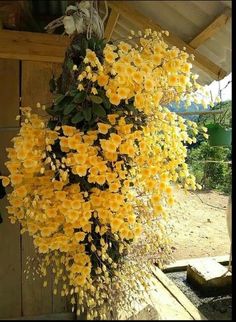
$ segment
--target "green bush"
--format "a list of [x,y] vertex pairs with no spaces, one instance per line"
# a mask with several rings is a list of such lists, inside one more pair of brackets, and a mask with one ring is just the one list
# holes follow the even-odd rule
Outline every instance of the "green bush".
[[193,148],[189,150],[187,162],[188,162],[191,173],[195,175],[197,182],[201,184],[204,189],[214,189],[228,194],[231,190],[232,184],[232,174],[231,165],[227,163],[219,162],[215,163],[205,162],[210,160],[215,161],[222,161],[226,162],[231,160],[231,148],[227,147],[219,146],[211,147],[207,142],[203,142],[197,147]]

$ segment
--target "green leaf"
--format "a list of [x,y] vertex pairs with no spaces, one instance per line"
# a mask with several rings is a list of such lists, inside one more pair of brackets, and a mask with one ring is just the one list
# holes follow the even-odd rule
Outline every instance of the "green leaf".
[[75,108],[76,107],[75,104],[68,104],[65,108],[63,112],[64,115],[67,115],[71,113]]
[[63,95],[59,95],[55,100],[54,102],[56,106],[57,105],[66,97]]
[[108,100],[104,100],[103,103],[104,107],[108,110],[110,109],[111,105],[110,101]]
[[90,100],[96,104],[100,104],[104,101],[103,100],[100,96],[93,95],[89,95]]
[[69,117],[68,116],[64,116],[62,119],[62,124],[63,124],[67,125],[69,121]]
[[100,117],[104,117],[106,116],[106,112],[104,108],[100,105],[94,104],[93,107],[93,113]]
[[83,109],[83,114],[86,121],[90,121],[92,116],[92,111],[91,107],[87,107]]
[[69,95],[74,97],[75,96],[77,95],[78,91],[78,89],[71,89],[69,93]]
[[55,113],[52,107],[47,107],[46,110],[46,112],[50,115],[54,116],[55,114]]
[[72,48],[79,51],[81,50],[81,46],[78,44],[74,44],[73,43]]
[[82,38],[81,41],[81,53],[84,58],[86,55],[86,50],[88,47],[88,41],[84,38]]
[[135,112],[137,112],[136,108],[131,104],[127,105],[126,104],[126,108],[130,111]]
[[72,69],[74,65],[74,63],[72,59],[67,59],[66,64],[66,65],[69,70],[73,70]]
[[94,38],[92,38],[88,40],[88,47],[92,50],[94,51],[96,46],[96,42]]
[[57,122],[58,121],[53,120],[49,120],[47,126],[52,130],[54,130],[55,126],[56,128]]
[[84,91],[78,92],[77,90],[77,93],[74,98],[73,101],[74,102],[78,104],[83,102],[85,100],[86,96],[86,92]]
[[50,92],[53,93],[56,91],[57,86],[56,85],[56,81],[54,77],[50,79],[49,84]]
[[75,114],[71,120],[72,123],[75,124],[83,120],[84,118],[84,116],[82,112],[79,112]]

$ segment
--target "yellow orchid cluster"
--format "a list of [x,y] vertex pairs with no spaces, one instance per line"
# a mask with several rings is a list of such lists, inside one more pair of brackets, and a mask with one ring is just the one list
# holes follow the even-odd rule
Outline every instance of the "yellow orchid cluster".
[[147,115],[152,114],[156,109],[160,105],[166,104],[172,101],[180,101],[183,97],[187,98],[187,104],[190,104],[191,93],[202,86],[196,83],[196,75],[190,73],[192,65],[189,61],[190,55],[184,51],[174,47],[169,47],[163,39],[161,32],[152,31],[148,28],[143,35],[139,32],[135,47],[126,42],[122,41],[115,45],[111,44],[107,44],[103,50],[104,62],[100,62],[94,51],[87,49],[84,60],[85,68],[78,77],[79,82],[78,89],[82,91],[87,85],[87,81],[91,84],[90,89],[93,94],[97,94],[97,88],[101,87],[105,89],[106,95],[109,99],[111,104],[118,106],[122,101],[127,104],[130,99],[134,98],[134,105],[139,111],[143,111]]
[[[46,276],[49,266],[53,266],[54,277],[54,294],[58,293],[58,284],[62,281],[61,295],[72,295],[71,303],[75,305],[77,293],[79,313],[87,309],[89,318],[103,317],[103,303],[110,303],[114,300],[111,296],[119,289],[125,291],[119,302],[123,305],[126,301],[127,287],[133,291],[140,286],[136,279],[137,273],[142,284],[147,286],[145,265],[155,262],[161,266],[168,256],[168,239],[165,228],[166,208],[174,203],[174,192],[173,183],[179,184],[186,189],[194,189],[198,187],[185,162],[187,154],[186,143],[196,142],[195,136],[201,131],[194,122],[187,121],[163,106],[172,101],[179,101],[185,95],[189,101],[189,92],[198,87],[190,72],[191,64],[187,62],[188,54],[176,48],[169,48],[159,33],[146,30],[136,47],[122,41],[116,46],[107,44],[103,50],[104,62],[100,61],[95,52],[87,48],[83,70],[78,76],[78,91],[86,91],[95,95],[103,89],[111,104],[110,111],[88,130],[82,131],[79,127],[58,122],[54,129],[48,128],[46,119],[36,114],[32,114],[30,108],[22,108],[22,120],[19,134],[13,140],[14,147],[7,149],[9,161],[5,163],[10,173],[8,177],[1,177],[4,185],[11,184],[13,190],[8,196],[9,204],[8,210],[12,224],[19,220],[23,232],[28,232],[32,237],[40,258],[39,271],[41,276]],[[125,108],[129,104],[133,105],[132,109]]]

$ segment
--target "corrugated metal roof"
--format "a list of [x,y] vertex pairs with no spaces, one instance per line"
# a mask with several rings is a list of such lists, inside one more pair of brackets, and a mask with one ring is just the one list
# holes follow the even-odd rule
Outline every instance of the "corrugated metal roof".
[[[169,31],[188,43],[210,24],[215,19],[221,14],[226,7],[231,7],[231,1],[124,1],[132,7],[136,9],[149,18],[150,18],[164,29]],[[209,39],[196,49],[197,51],[205,56],[223,69],[229,74],[231,71],[231,28],[232,30],[231,19],[229,19],[226,24]],[[125,17],[121,15],[119,18],[111,38],[114,40],[126,37],[127,33],[130,29],[135,30],[139,29]],[[199,81],[204,84],[208,84],[212,82],[213,78],[205,72],[194,66],[193,71],[200,75]]]
[[[181,39],[188,43],[202,31],[228,7],[231,8],[233,1],[191,1],[187,0],[183,1],[145,1],[137,0],[139,1],[122,1],[125,5],[127,4],[141,13],[159,25],[165,30],[169,31]],[[197,48],[197,52],[203,55],[228,73],[231,72],[231,36],[232,24],[230,18],[226,24],[220,29],[209,39]],[[43,31],[46,24],[54,18],[58,17],[64,14],[67,5],[74,2],[76,0],[28,0],[27,4],[31,10],[35,19],[39,24],[37,31]],[[126,39],[130,30],[138,30],[135,24],[126,17],[122,15],[120,15],[112,35],[113,40],[124,38]],[[193,71],[200,75],[199,81],[204,84],[210,84],[214,79],[208,74],[194,65]],[[104,1],[98,0],[101,11],[102,18],[105,12]],[[61,30],[56,30],[59,34]],[[107,0],[107,5],[110,2]]]

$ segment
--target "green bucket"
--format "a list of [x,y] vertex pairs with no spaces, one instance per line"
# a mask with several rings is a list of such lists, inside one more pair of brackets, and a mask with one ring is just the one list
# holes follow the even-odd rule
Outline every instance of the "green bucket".
[[232,129],[230,128],[225,128],[223,127],[219,124],[209,124],[208,126],[207,124],[208,132],[209,136],[208,141],[211,146],[231,146],[232,142]]

